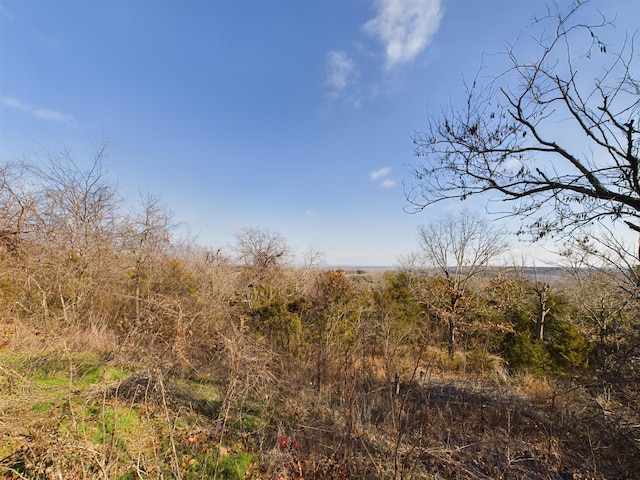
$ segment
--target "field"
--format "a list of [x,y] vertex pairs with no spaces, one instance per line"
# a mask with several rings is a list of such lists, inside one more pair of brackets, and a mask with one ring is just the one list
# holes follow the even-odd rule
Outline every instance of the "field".
[[[629,420],[630,406],[637,406],[637,390],[611,376],[606,380],[567,375],[544,377],[523,373],[509,374],[498,357],[478,358],[462,353],[451,362],[444,351],[431,347],[414,356],[405,354],[398,378],[387,383],[380,359],[363,359],[349,372],[319,388],[289,359],[266,349],[246,333],[238,330],[219,335],[220,344],[196,365],[195,355],[187,368],[180,368],[167,352],[133,352],[109,331],[64,330],[44,331],[15,322],[3,323],[0,362],[0,469],[3,478],[184,478],[256,479],[313,478],[479,478],[617,479],[638,477],[638,426]],[[626,406],[615,399],[627,398]]]

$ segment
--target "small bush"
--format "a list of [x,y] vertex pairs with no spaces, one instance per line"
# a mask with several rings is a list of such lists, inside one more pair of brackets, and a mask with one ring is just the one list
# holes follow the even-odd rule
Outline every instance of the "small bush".
[[522,370],[536,374],[542,374],[549,370],[552,364],[552,360],[544,343],[539,341],[535,340],[530,332],[525,332],[514,335],[513,342],[510,347],[507,354],[507,358],[509,366],[512,370]]
[[558,366],[562,368],[584,368],[588,366],[588,362],[592,347],[586,340],[584,336],[575,325],[565,321],[554,322],[549,331],[549,350],[553,359]]

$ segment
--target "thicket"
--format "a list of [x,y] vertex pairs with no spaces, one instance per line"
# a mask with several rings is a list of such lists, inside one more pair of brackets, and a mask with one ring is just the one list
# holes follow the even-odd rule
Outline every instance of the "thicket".
[[[37,425],[21,426],[18,419],[0,426],[5,447],[0,450],[0,472],[10,478],[170,478],[593,478],[634,478],[639,453],[638,406],[640,321],[636,272],[580,269],[562,274],[562,281],[543,283],[522,267],[494,267],[469,280],[451,308],[451,285],[436,270],[417,268],[378,272],[353,272],[292,264],[287,243],[279,234],[259,229],[242,230],[234,247],[213,250],[177,238],[171,213],[154,197],[143,198],[137,210],[122,199],[104,174],[99,151],[89,169],[79,168],[69,153],[52,155],[38,164],[5,164],[0,171],[0,328],[0,389],[4,414],[18,415],[14,400],[35,390],[39,378],[66,378],[69,397],[48,399],[30,407],[32,413],[61,407],[60,421],[43,434]],[[136,425],[157,435],[131,454]],[[455,355],[450,355],[449,315],[456,315]],[[46,437],[72,431],[64,448]],[[89,394],[81,389],[100,377],[102,383]],[[88,436],[90,418],[102,426]]]

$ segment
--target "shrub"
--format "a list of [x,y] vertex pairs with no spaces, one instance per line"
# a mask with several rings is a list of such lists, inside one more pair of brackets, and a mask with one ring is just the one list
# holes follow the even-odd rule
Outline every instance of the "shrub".
[[550,369],[552,364],[552,360],[544,343],[534,339],[533,335],[529,330],[514,334],[512,342],[507,353],[507,358],[509,366],[512,370],[522,370],[536,374],[542,374]]
[[566,321],[556,321],[551,323],[548,332],[548,347],[554,361],[559,367],[566,368],[583,368],[587,367],[590,354],[592,350],[592,345],[588,343],[585,337],[575,325]]

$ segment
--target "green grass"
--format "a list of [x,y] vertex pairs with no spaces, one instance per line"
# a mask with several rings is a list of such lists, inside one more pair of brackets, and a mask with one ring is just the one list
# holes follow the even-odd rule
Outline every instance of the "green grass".
[[54,404],[50,402],[39,402],[35,404],[31,407],[31,411],[34,413],[43,413],[48,412],[54,408]]
[[250,477],[251,473],[256,470],[259,459],[257,455],[251,452],[238,452],[233,454],[220,458],[218,467],[220,475],[222,478],[230,480],[244,480]]
[[78,428],[83,436],[91,438],[94,443],[101,444],[112,441],[116,439],[120,447],[124,448],[127,435],[135,428],[140,426],[141,422],[139,412],[134,408],[129,408],[117,405],[105,405],[95,404],[85,408],[82,418],[79,423]]
[[[260,457],[250,448],[235,439],[238,432],[250,432],[269,424],[263,417],[266,407],[259,403],[239,406],[229,420],[235,426],[222,437],[211,437],[212,424],[218,417],[222,397],[218,385],[211,379],[198,379],[170,376],[164,377],[167,405],[155,390],[147,397],[119,387],[120,383],[135,375],[145,378],[144,374],[134,368],[110,364],[101,354],[43,350],[20,353],[8,352],[0,358],[0,411],[12,421],[0,424],[0,458],[6,459],[0,466],[0,477],[12,468],[26,478],[41,478],[52,461],[61,467],[64,475],[89,478],[104,473],[104,468],[109,468],[109,478],[128,479],[138,478],[139,467],[151,477],[195,479],[216,477],[229,480],[250,478],[258,469]],[[220,456],[220,445],[227,445]],[[31,431],[38,432],[36,437],[31,437]]]

